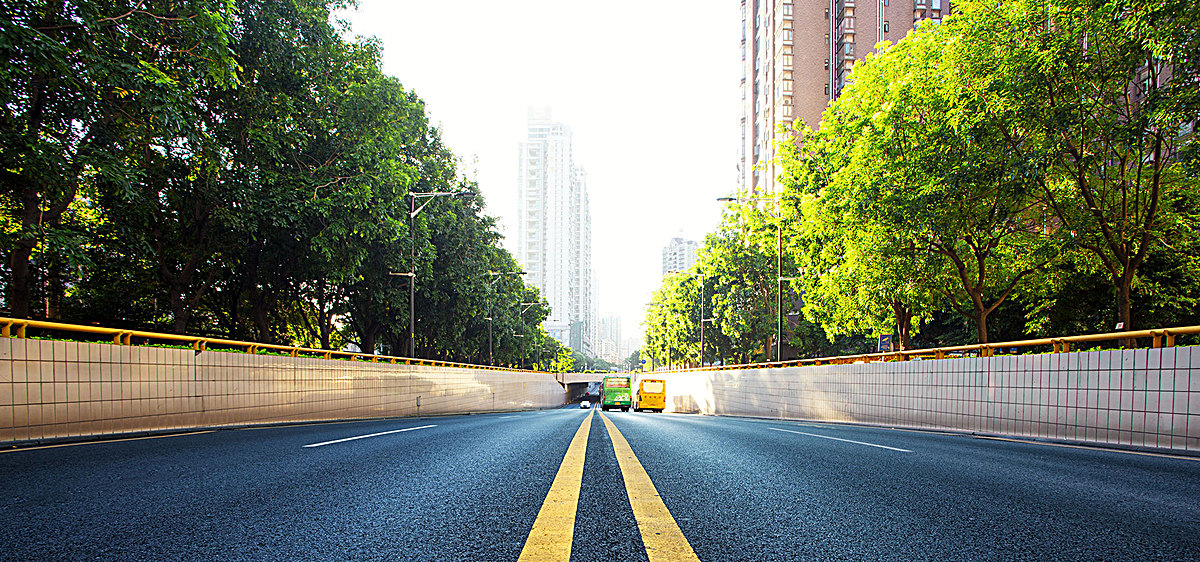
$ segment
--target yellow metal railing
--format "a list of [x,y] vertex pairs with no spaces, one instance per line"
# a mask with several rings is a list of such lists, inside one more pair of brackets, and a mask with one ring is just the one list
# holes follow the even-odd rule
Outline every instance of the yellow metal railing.
[[211,345],[225,348],[240,349],[246,353],[275,352],[286,354],[292,357],[309,356],[327,359],[348,359],[354,361],[384,362],[398,364],[440,367],[455,367],[515,372],[528,372],[516,368],[468,364],[451,362],[360,353],[241,341],[225,339],[99,327],[32,320],[26,320],[0,317],[0,337],[27,338],[27,328],[51,330],[62,332],[96,334],[111,337],[111,343],[118,345],[132,345],[133,338],[142,338],[149,341],[178,342],[189,344],[194,351],[207,351]]
[[981,344],[973,344],[923,349],[794,360],[744,364],[713,366],[698,368],[674,369],[669,372],[710,371],[714,370],[770,368],[844,364],[889,361],[906,361],[916,359],[942,359],[962,356],[973,352],[979,357],[993,357],[997,350],[1043,346],[1050,346],[1054,353],[1070,352],[1072,344],[1113,341],[1125,339],[1150,339],[1154,348],[1175,346],[1175,336],[1200,334],[1200,326],[1181,327],[1119,332]]

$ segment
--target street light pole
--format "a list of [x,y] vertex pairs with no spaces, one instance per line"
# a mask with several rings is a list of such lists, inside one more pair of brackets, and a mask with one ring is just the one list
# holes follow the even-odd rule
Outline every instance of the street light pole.
[[691,277],[700,277],[700,299],[698,303],[699,313],[698,317],[699,327],[699,343],[700,347],[699,364],[700,368],[704,366],[703,354],[704,348],[704,317],[703,308],[705,292],[705,282],[706,274],[685,272],[679,271],[678,273]]
[[[663,319],[664,339],[666,351],[666,357],[665,366],[669,371],[671,367],[671,345],[669,334],[669,327],[666,314],[663,314]],[[662,308],[660,303],[651,302],[646,305],[647,307]],[[653,356],[651,356],[652,366],[652,370],[654,370],[653,365]]]
[[523,351],[522,356],[525,356],[528,349],[528,342],[525,338],[526,334],[524,317],[523,316],[524,312],[531,306],[539,306],[543,303],[537,302],[524,303],[524,302],[520,304],[519,317],[521,321],[522,333],[522,345]]
[[[783,315],[781,301],[782,289],[780,283],[777,283],[777,325],[776,352],[775,361],[782,361],[782,331]],[[782,278],[781,261],[782,250],[781,231],[782,217],[776,217],[777,243],[777,278]]]
[[703,308],[706,284],[704,274],[698,274],[700,281],[700,299],[698,304],[699,312],[699,366],[704,367],[704,315]]
[[[461,197],[469,197],[475,194],[467,192],[409,192],[410,202],[409,229],[410,237],[410,263],[411,271],[406,274],[410,277],[409,328],[409,345],[408,356],[415,358],[415,281],[416,261],[415,257],[416,247],[414,223],[416,216],[435,198],[440,196]],[[418,199],[425,200],[419,208],[416,204]]]
[[415,271],[411,271],[409,272],[389,272],[389,275],[396,276],[401,276],[408,277],[410,282],[410,306],[409,310],[410,322],[410,326],[409,357],[414,357],[413,350],[413,333],[414,329],[413,318],[414,317],[413,306],[414,301]]
[[[781,295],[782,283],[787,282],[801,280],[804,278],[802,277],[784,277],[780,276],[782,277],[778,277],[779,292]],[[783,317],[782,310],[780,307],[779,328],[781,334],[782,319]],[[777,355],[777,361],[782,361],[781,347],[776,350],[780,352],[780,355]]]
[[[750,201],[773,201],[777,207],[776,212],[766,211],[768,215],[775,219],[777,234],[777,254],[776,258],[777,272],[777,279],[782,277],[781,261],[782,253],[782,240],[781,236],[782,216],[779,199],[775,197],[751,197],[747,198],[735,197],[721,197],[716,200],[723,202],[733,202],[738,203]],[[783,316],[781,302],[781,286],[777,281],[777,332],[775,340],[775,361],[782,361],[782,320]]]
[[488,307],[488,315],[486,319],[488,323],[489,362],[489,365],[494,365],[493,342],[492,332],[493,324],[493,306],[491,292],[491,288],[495,280],[504,275],[525,275],[526,271],[499,272],[489,271],[488,274],[491,279],[489,282]]

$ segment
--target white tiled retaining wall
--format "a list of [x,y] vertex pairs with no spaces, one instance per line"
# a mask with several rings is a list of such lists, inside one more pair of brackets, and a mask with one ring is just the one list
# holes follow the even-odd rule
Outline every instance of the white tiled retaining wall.
[[217,426],[546,408],[558,406],[565,402],[565,390],[548,374],[400,365],[208,351],[86,343],[0,338],[0,442],[5,442]]
[[652,375],[667,380],[668,411],[865,423],[1180,450],[1200,451],[1200,347],[1084,352],[750,370],[708,371]]

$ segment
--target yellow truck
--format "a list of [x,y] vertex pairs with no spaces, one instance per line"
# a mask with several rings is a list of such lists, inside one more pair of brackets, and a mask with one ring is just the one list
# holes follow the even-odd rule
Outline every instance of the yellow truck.
[[633,407],[635,411],[653,411],[662,412],[665,408],[666,399],[665,386],[665,381],[656,379],[640,379]]

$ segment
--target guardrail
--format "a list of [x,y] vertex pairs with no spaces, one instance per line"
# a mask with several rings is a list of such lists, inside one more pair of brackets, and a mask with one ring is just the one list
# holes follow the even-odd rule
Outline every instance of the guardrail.
[[661,370],[655,372],[685,372],[829,365],[891,361],[906,361],[920,359],[941,359],[968,356],[973,352],[979,357],[993,357],[998,350],[1044,346],[1051,346],[1054,353],[1070,352],[1072,344],[1113,341],[1127,339],[1137,340],[1150,339],[1153,348],[1174,347],[1176,336],[1200,334],[1200,326],[1181,327],[1142,330],[1050,338],[1044,338],[995,343],[973,344],[922,349],[782,361],[728,365],[713,365],[702,367]]
[[237,349],[249,354],[274,351],[295,357],[308,356],[330,359],[347,359],[353,361],[383,362],[398,364],[440,367],[457,367],[514,372],[537,372],[507,367],[479,365],[423,359],[329,350],[215,338],[132,330],[0,317],[0,337],[26,338],[28,329],[52,330],[61,332],[94,334],[111,337],[111,343],[117,345],[133,345],[133,338],[142,338],[148,341],[181,342],[190,345],[192,350],[201,351],[209,350],[210,346]]

